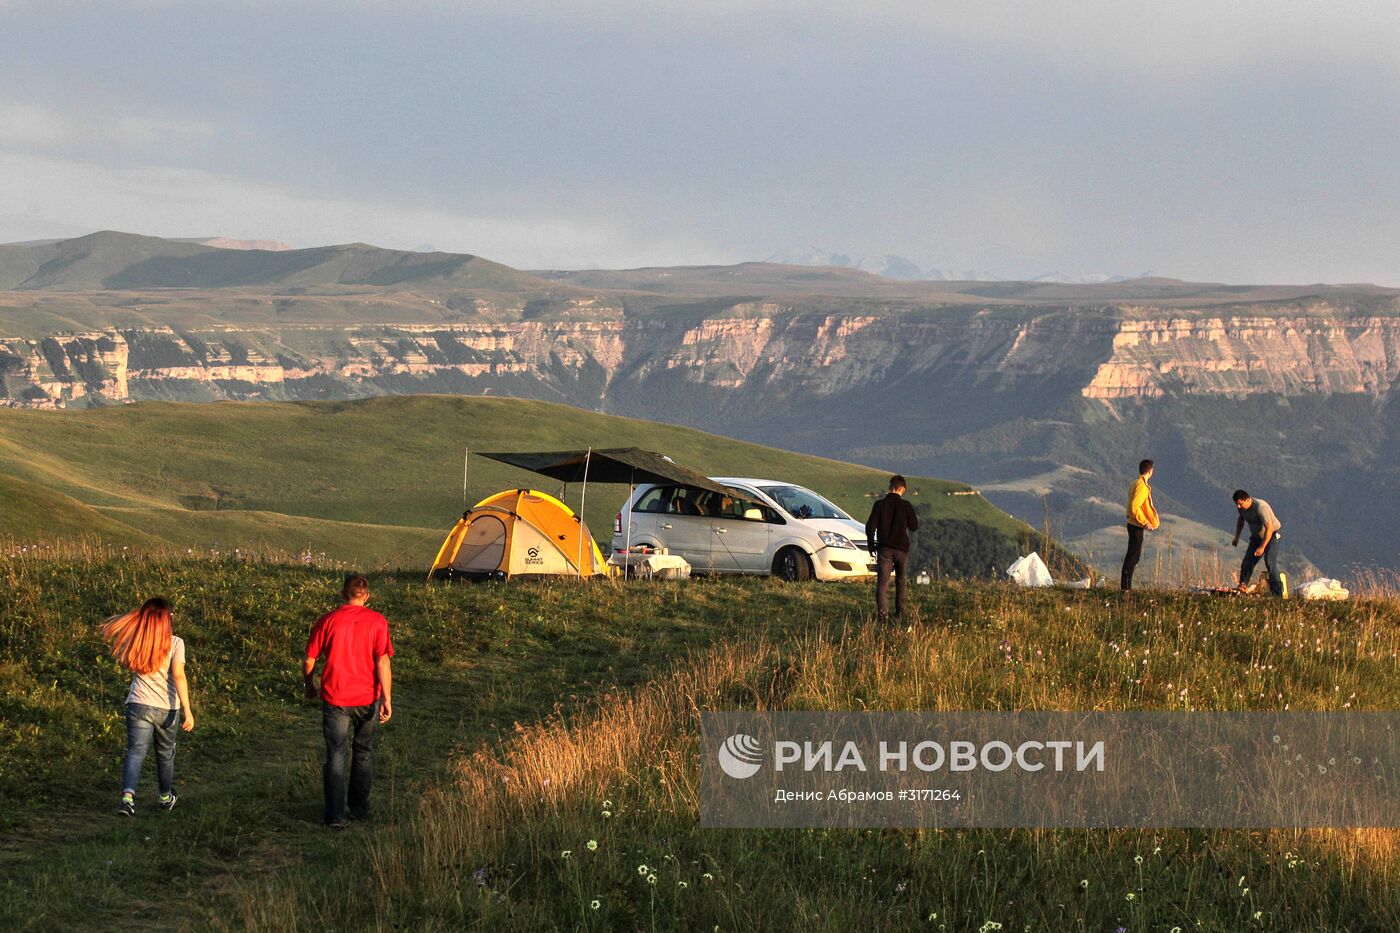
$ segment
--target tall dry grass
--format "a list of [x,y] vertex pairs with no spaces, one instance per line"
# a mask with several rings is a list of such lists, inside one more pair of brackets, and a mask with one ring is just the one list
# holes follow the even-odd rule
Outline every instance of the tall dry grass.
[[1375,679],[1396,669],[1400,632],[1393,606],[1354,612],[1344,630],[1326,608],[1256,601],[1148,597],[1125,606],[1096,594],[1022,593],[999,587],[967,587],[961,613],[925,604],[922,622],[897,631],[849,626],[782,644],[764,640],[734,643],[689,658],[672,673],[632,691],[610,693],[581,715],[520,727],[505,743],[464,754],[449,781],[425,794],[415,821],[364,840],[370,897],[345,897],[345,878],[324,891],[295,878],[246,895],[239,921],[252,929],[289,929],[369,918],[375,927],[645,929],[1128,929],[1400,929],[1400,838],[1394,830],[1267,831],[946,831],[942,832],[706,831],[698,830],[698,713],[711,708],[860,709],[1393,709],[1400,682]]

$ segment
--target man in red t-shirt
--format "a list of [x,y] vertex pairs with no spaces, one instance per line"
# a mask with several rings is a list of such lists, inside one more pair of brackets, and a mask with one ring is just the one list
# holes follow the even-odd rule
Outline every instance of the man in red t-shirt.
[[[335,829],[344,828],[347,808],[345,762],[348,742],[353,747],[349,781],[349,816],[353,819],[368,819],[372,777],[373,747],[377,725],[388,722],[392,715],[390,662],[393,652],[386,617],[368,608],[369,584],[364,575],[347,575],[341,592],[346,604],[321,617],[311,629],[303,665],[306,696],[311,699],[321,698],[326,755],[323,771],[326,826]],[[324,657],[319,693],[314,682],[315,666]]]

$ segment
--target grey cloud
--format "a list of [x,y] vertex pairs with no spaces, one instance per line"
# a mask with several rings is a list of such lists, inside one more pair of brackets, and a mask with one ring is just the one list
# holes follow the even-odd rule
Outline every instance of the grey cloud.
[[[1396,223],[1385,208],[1400,191],[1394,47],[1400,47],[1399,9],[1366,0],[1340,8],[1303,0],[1285,3],[917,3],[678,2],[520,3],[208,3],[104,5],[14,3],[0,7],[0,34],[27,36],[24,43],[0,43],[0,152],[27,156],[21,187],[53,222],[317,241],[369,240],[412,247],[424,241],[529,266],[620,265],[758,258],[809,245],[854,255],[904,254],[923,266],[985,269],[1004,275],[1152,270],[1201,279],[1400,281]],[[161,178],[163,172],[186,173],[158,211],[105,186],[120,177]],[[87,206],[54,186],[74,178],[92,194]]]

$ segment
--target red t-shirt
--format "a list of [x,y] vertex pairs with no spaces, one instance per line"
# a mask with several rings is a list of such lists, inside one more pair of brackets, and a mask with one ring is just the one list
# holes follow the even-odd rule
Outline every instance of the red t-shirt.
[[366,607],[346,604],[321,617],[312,628],[306,649],[307,659],[327,658],[321,677],[320,697],[329,705],[344,707],[368,706],[376,701],[380,692],[376,674],[376,663],[380,657],[394,655],[386,617]]

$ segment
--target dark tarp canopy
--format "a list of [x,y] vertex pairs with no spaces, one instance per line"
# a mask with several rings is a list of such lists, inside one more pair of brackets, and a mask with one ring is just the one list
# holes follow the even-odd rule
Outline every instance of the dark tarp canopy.
[[483,453],[482,456],[569,483],[595,482],[634,485],[641,483],[676,483],[734,496],[736,492],[693,470],[681,466],[662,454],[634,447],[625,448],[544,452],[502,453]]

